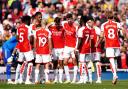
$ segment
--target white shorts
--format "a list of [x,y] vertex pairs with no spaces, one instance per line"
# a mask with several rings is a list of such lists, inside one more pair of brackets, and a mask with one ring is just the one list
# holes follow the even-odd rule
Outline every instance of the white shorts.
[[36,54],[35,64],[36,63],[47,63],[51,61],[51,56],[48,54],[44,55],[40,54],[42,55],[39,54]]
[[97,52],[93,53],[92,54],[92,58],[93,56],[92,61],[100,61],[101,55],[101,53]]
[[79,57],[79,62],[90,62],[88,61],[92,60],[92,55],[90,54],[80,54]]
[[106,48],[106,57],[115,57],[120,56],[120,49],[118,48]]
[[69,58],[70,57],[75,58],[75,53],[74,52],[75,48],[65,46],[64,49],[64,56],[63,54],[64,58]]
[[33,60],[34,58],[33,51],[30,51],[26,52],[19,52],[19,56],[18,60],[19,62],[28,61],[28,62]]
[[55,47],[52,51],[53,56],[53,60],[63,60],[63,53],[64,49],[62,48],[57,48],[59,49],[56,48],[55,50]]

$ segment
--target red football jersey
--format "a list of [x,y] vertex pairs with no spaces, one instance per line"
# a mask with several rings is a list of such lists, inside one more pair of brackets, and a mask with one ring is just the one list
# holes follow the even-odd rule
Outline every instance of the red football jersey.
[[98,27],[94,27],[94,29],[91,29],[91,52],[101,52],[101,45],[100,43],[96,49],[95,45],[99,39],[98,37],[100,34],[100,29]]
[[107,49],[109,47],[114,48],[119,48],[120,46],[119,38],[118,33],[118,29],[120,28],[120,24],[111,20],[109,20],[101,25],[101,29],[104,33],[105,41],[105,45]]
[[51,34],[50,31],[47,30],[43,28],[40,28],[38,31],[37,29],[34,35],[34,36],[36,40],[36,49],[35,52],[36,50],[36,54],[49,54],[49,48],[48,39],[51,38]]
[[73,25],[71,26],[67,23],[69,22],[65,22],[64,24],[63,22],[63,26],[65,31],[65,46],[71,47],[75,48],[76,46],[77,39],[76,34],[77,30],[75,26]]
[[81,38],[82,38],[80,47],[79,52],[83,54],[89,54],[91,52],[90,43],[90,38],[91,30],[85,26],[86,27],[81,27],[78,31],[78,37]]
[[31,47],[29,38],[32,34],[32,33],[28,26],[24,24],[22,24],[18,27],[17,32],[17,34],[19,39],[18,40],[18,47],[21,53],[22,52],[27,52],[31,50]]
[[59,29],[58,31],[57,28],[55,25],[52,25],[52,27],[51,25],[49,29],[52,35],[53,48],[64,48],[64,30],[63,26],[59,26],[58,30]]

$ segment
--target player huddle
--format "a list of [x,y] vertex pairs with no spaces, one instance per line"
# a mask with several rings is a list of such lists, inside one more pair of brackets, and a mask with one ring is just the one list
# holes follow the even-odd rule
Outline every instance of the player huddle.
[[[40,68],[42,64],[44,67],[45,83],[51,83],[49,79],[49,67],[51,64],[54,70],[54,80],[52,83],[74,83],[78,84],[85,83],[91,83],[93,82],[92,77],[92,63],[93,61],[96,67],[97,77],[96,83],[102,83],[101,78],[101,65],[100,61],[101,53],[101,46],[100,42],[105,38],[106,57],[108,57],[110,61],[111,66],[113,75],[113,79],[112,84],[116,84],[118,77],[116,71],[116,66],[113,58],[120,55],[120,44],[118,36],[118,32],[122,29],[119,23],[113,21],[113,15],[109,15],[108,17],[108,21],[102,24],[100,28],[94,25],[94,19],[90,16],[82,16],[79,25],[75,20],[74,22],[72,18],[72,14],[68,13],[65,20],[60,17],[55,17],[54,22],[46,25],[46,24],[45,20],[42,20],[42,15],[39,11],[33,16],[32,20],[29,16],[25,16],[22,18],[22,22],[20,25],[17,29],[17,38],[18,42],[16,47],[13,52],[12,55],[17,51],[19,55],[18,59],[17,60],[18,64],[16,70],[15,80],[14,84],[23,83],[23,76],[25,67],[27,66],[27,74],[25,82],[25,84],[32,84],[32,82],[30,79],[33,67],[33,59],[36,65],[34,74],[35,72],[34,84],[37,84],[41,82],[39,76],[40,78]],[[72,59],[73,67],[73,79],[70,78],[69,68],[68,67],[68,63],[69,59]],[[80,73],[80,77],[79,81],[75,80],[78,73],[78,69]],[[63,73],[65,73],[66,77],[66,81],[62,81]],[[10,63],[11,62],[13,57],[11,56],[9,59]],[[12,81],[8,81],[8,83],[12,83]],[[112,12],[107,12],[110,13]]]

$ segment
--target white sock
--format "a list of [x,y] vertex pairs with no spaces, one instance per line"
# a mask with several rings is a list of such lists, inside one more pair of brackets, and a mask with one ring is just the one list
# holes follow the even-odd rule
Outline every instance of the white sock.
[[23,81],[23,74],[25,70],[25,68],[27,64],[27,63],[24,62],[21,66],[20,69],[20,79],[19,77],[20,81]]
[[76,79],[78,68],[77,66],[74,66],[74,74],[73,81],[76,81]]
[[59,81],[62,81],[63,71],[63,69],[59,69]]
[[15,80],[16,81],[18,81],[19,78],[21,65],[19,64],[18,64],[16,69]]
[[116,65],[114,59],[115,58],[111,58],[109,59],[112,71],[113,75],[113,77],[117,77],[116,69]]
[[35,69],[35,82],[38,82],[39,76],[39,69]]
[[70,81],[69,69],[68,66],[64,66],[65,74],[68,81]]
[[57,80],[58,73],[58,69],[55,69],[54,72],[55,79],[53,80],[57,81],[58,79]]
[[92,66],[90,62],[88,64],[88,71],[89,81],[92,81],[92,71],[91,66]]
[[80,71],[80,81],[84,81],[83,80],[84,68],[84,64],[86,63],[80,63],[79,69]]
[[100,62],[96,62],[96,66],[97,76],[97,80],[101,80],[101,66]]
[[84,68],[83,79],[84,81],[88,81],[88,69],[86,63],[84,63]]
[[49,70],[50,69],[46,69],[44,70],[45,76],[45,80],[46,82],[50,80],[48,78]]
[[30,79],[31,74],[32,72],[33,64],[32,63],[28,63],[27,74],[26,81],[29,81]]

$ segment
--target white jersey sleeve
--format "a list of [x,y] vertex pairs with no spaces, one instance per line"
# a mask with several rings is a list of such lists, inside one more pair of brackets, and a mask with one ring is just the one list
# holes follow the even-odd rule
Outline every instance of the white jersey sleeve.
[[64,24],[68,22],[66,21],[62,21],[61,23],[64,28]]
[[101,31],[104,32],[104,24],[102,24],[101,27]]
[[118,30],[122,29],[122,27],[120,23],[117,23],[117,26]]
[[101,31],[99,27],[95,26],[94,28],[97,35],[100,35]]
[[82,27],[78,29],[78,37],[82,38],[83,36],[83,31],[85,28],[86,27]]
[[48,34],[48,38],[51,38],[52,33],[49,31],[49,29],[46,29],[47,32],[48,30],[49,35]]
[[33,32],[30,26],[28,26],[28,36],[32,36],[33,34]]

